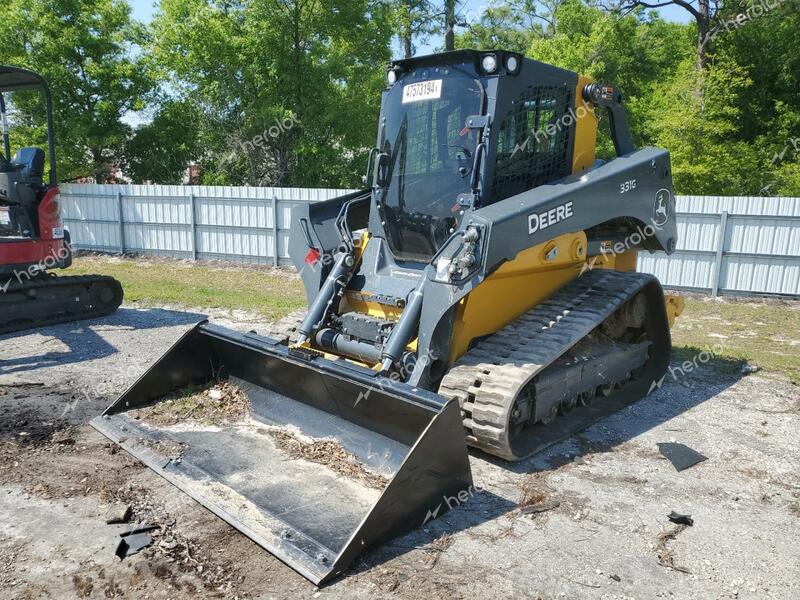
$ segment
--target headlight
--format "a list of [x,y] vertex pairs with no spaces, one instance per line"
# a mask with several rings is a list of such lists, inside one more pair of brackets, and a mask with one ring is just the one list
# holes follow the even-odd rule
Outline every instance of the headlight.
[[387,80],[390,86],[396,83],[397,79],[397,74],[395,70],[389,70],[387,74]]
[[506,65],[507,69],[510,73],[515,73],[519,66],[519,62],[516,56],[509,56],[506,61]]
[[482,67],[485,72],[490,73],[494,73],[497,69],[497,60],[494,54],[490,54],[484,56],[482,60]]

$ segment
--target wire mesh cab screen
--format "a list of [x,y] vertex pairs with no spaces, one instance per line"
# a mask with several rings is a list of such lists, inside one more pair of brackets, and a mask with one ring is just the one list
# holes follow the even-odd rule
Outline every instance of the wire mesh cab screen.
[[571,174],[571,157],[569,151],[574,119],[569,117],[573,99],[573,91],[563,86],[538,86],[528,88],[512,105],[512,109],[501,122],[497,136],[496,157],[493,180],[494,200],[499,201],[537,186]]

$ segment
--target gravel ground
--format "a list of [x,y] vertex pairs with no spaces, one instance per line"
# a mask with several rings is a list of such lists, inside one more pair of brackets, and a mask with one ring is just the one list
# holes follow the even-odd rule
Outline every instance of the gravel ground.
[[[518,598],[800,598],[800,395],[797,388],[779,377],[724,375],[706,364],[688,374],[667,377],[661,390],[541,455],[513,466],[471,455],[476,490],[459,509],[365,556],[349,575],[320,590],[109,443],[86,424],[202,315],[165,309],[123,309],[113,317],[0,338],[0,598],[172,598],[188,596],[203,598],[459,598],[488,596]],[[154,546],[121,562],[114,555],[118,533],[129,526],[104,524],[110,508],[132,504],[134,521],[160,524]],[[680,473],[658,454],[657,442],[684,442],[710,459]],[[214,322],[242,330],[263,329],[265,325],[246,313],[212,314]],[[523,497],[555,508],[530,516],[519,508]],[[693,515],[693,527],[675,526],[665,516],[672,510]]]

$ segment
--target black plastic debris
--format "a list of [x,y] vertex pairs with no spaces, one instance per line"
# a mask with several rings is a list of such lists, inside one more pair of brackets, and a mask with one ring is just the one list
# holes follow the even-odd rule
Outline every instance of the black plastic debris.
[[740,374],[746,375],[757,372],[761,369],[755,365],[751,365],[746,362],[741,365]]
[[115,552],[116,556],[122,560],[127,557],[136,554],[153,543],[153,539],[148,533],[160,527],[159,526],[150,526],[140,527],[120,534],[121,539]]
[[668,443],[657,443],[658,447],[661,454],[671,462],[678,472],[693,466],[703,461],[707,460],[707,457],[687,446],[680,443],[666,442]]
[[692,526],[694,521],[690,515],[686,515],[680,514],[672,510],[668,517],[669,520],[674,523],[683,525]]

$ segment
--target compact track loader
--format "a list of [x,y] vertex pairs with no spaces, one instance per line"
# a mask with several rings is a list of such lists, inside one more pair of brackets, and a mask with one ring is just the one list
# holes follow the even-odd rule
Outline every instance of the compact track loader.
[[[0,154],[0,334],[36,327],[107,315],[116,311],[124,299],[121,284],[110,277],[94,275],[67,277],[55,277],[48,271],[70,267],[72,260],[68,234],[59,218],[59,193],[56,172],[55,138],[50,90],[44,78],[36,73],[16,67],[0,66],[0,121],[2,125],[2,150]],[[33,147],[19,148],[12,157],[10,131],[7,110],[16,95],[30,91],[43,98],[48,138],[48,155],[42,149]],[[45,179],[46,158],[49,163],[49,177]]]
[[[509,461],[521,459],[646,395],[669,365],[670,323],[683,307],[679,298],[666,298],[656,278],[635,272],[638,251],[674,251],[677,236],[669,154],[663,149],[633,147],[619,90],[507,51],[459,51],[393,62],[384,92],[376,148],[370,153],[372,188],[332,200],[303,206],[293,212],[289,246],[307,291],[309,308],[303,315],[286,319],[268,336],[237,333],[203,322],[188,333],[94,423],[97,428],[217,514],[317,584],[338,575],[365,549],[419,526],[470,496],[472,483],[466,444]],[[249,399],[249,415],[236,422],[209,424],[182,418],[170,426],[147,420],[147,411],[161,411],[178,388],[222,380],[235,384]],[[594,158],[599,116],[607,117],[617,157],[605,163]]]

